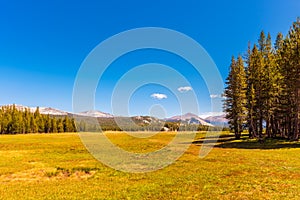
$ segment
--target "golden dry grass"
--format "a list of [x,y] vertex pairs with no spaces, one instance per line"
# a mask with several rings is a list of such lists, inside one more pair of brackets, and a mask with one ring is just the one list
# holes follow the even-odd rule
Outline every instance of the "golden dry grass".
[[[192,144],[184,155],[173,164],[163,169],[154,172],[137,174],[120,172],[103,165],[90,155],[81,142],[77,134],[45,134],[37,135],[0,135],[0,199],[300,199],[300,152],[299,143],[286,146],[282,145],[277,148],[272,141],[260,145],[251,140],[229,141],[224,140],[204,158],[198,158],[201,143]],[[161,133],[147,139],[139,139],[120,133],[107,133],[110,139],[119,146],[130,151],[146,152],[160,148],[173,138],[175,133]],[[198,133],[196,140],[203,137],[203,133]]]

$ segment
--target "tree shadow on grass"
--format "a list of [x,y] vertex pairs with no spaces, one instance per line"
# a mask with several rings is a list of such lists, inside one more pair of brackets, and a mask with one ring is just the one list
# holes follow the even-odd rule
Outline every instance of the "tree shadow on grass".
[[191,143],[196,144],[203,144],[205,142],[207,144],[218,143],[222,142],[222,143],[226,142],[230,142],[236,140],[234,137],[230,137],[226,138],[227,137],[219,138],[209,137],[207,138],[203,139],[205,138],[203,138],[196,140]]
[[249,140],[239,141],[241,140],[236,141],[221,143],[215,145],[215,147],[224,148],[230,148],[249,149],[273,149],[292,148],[300,148],[300,143],[298,142],[290,142],[283,140],[269,139],[262,143],[261,143],[254,139],[247,139]]
[[249,139],[248,136],[244,135],[239,139],[237,141],[234,136],[230,135],[225,135],[227,136],[223,136],[212,138],[214,137],[206,138],[201,138],[197,140],[193,141],[193,144],[199,145],[206,144],[215,144],[214,147],[219,148],[227,148],[248,149],[273,149],[292,148],[300,148],[300,141],[290,141],[283,139],[266,139],[262,141],[258,141],[257,139]]

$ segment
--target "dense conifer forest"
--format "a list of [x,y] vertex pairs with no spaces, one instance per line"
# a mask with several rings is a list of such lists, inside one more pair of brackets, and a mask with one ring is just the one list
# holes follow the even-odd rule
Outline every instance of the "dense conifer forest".
[[61,117],[55,117],[53,116],[40,114],[38,106],[34,112],[30,112],[30,110],[26,108],[23,110],[18,110],[14,104],[10,106],[2,106],[0,109],[0,134],[6,134],[29,133],[53,133],[72,132],[76,132],[76,129],[74,119],[67,116]]
[[248,130],[250,138],[262,138],[266,137],[271,138],[279,137],[291,140],[298,140],[300,133],[300,121],[299,117],[300,109],[300,17],[292,25],[286,37],[282,33],[278,33],[274,46],[272,43],[271,34],[266,34],[262,31],[257,43],[252,46],[248,44],[248,50],[245,56],[239,55],[237,59],[232,57],[230,68],[230,72],[227,79],[225,93],[224,110],[227,114],[229,121],[230,127],[235,134],[236,138],[240,138],[242,131],[246,129]]

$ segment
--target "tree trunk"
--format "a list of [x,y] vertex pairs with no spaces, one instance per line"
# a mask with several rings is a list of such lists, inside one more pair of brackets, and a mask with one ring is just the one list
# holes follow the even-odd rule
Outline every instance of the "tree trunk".
[[[293,138],[294,140],[298,140],[299,136],[299,113],[300,107],[299,109],[300,105],[299,105],[300,103],[299,98],[300,88],[297,88],[296,91],[296,98],[295,96],[296,103],[295,120],[294,131]],[[296,82],[299,84],[297,84],[299,87],[300,83],[299,85],[300,80]]]
[[262,138],[263,130],[263,116],[261,111],[260,110],[259,124],[259,138]]

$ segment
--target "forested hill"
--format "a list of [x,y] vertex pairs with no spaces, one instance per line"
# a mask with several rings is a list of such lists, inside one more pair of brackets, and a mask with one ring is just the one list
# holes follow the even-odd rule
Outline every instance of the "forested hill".
[[5,134],[28,133],[51,133],[72,132],[76,132],[76,129],[74,119],[67,116],[63,116],[57,117],[50,115],[41,114],[38,106],[33,113],[29,108],[25,108],[21,110],[17,109],[15,105],[11,105],[9,106],[2,106],[0,109],[0,134]]
[[238,139],[243,129],[247,128],[251,137],[263,138],[264,137],[281,137],[293,140],[299,139],[300,131],[300,59],[300,18],[295,21],[286,36],[279,32],[274,45],[272,45],[271,35],[261,32],[258,42],[252,46],[249,44],[248,51],[244,59],[241,55],[236,59],[233,57],[231,61],[230,70],[226,83],[225,96],[226,97],[224,106],[230,126]]

